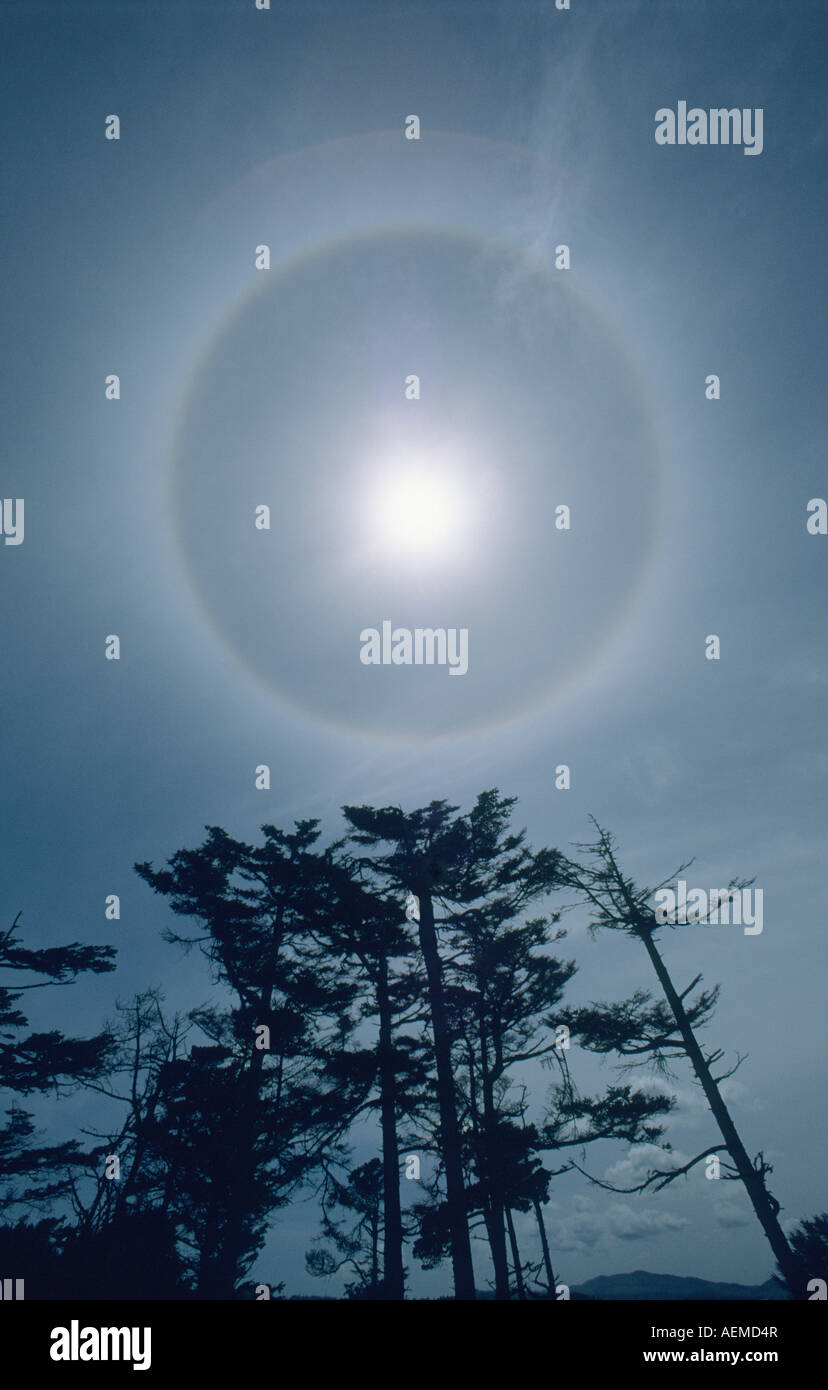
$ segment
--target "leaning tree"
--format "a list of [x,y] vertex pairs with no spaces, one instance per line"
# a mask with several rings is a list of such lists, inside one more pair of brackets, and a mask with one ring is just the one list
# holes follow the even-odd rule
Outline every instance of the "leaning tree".
[[[710,1020],[718,997],[718,987],[692,995],[703,977],[699,973],[681,992],[676,988],[656,941],[659,930],[673,922],[658,922],[650,900],[690,865],[684,864],[653,888],[637,886],[621,869],[617,857],[615,837],[592,818],[598,840],[575,847],[586,857],[581,861],[568,860],[561,867],[562,878],[592,910],[591,928],[619,931],[640,942],[649,957],[667,1003],[653,1001],[647,992],[639,992],[634,999],[614,1004],[598,1004],[573,1012],[566,1021],[586,1049],[653,1061],[664,1070],[670,1058],[685,1057],[690,1061],[724,1142],[710,1146],[682,1166],[663,1171],[655,1170],[634,1190],[663,1187],[710,1156],[727,1153],[732,1162],[721,1169],[725,1178],[742,1182],[792,1294],[803,1297],[801,1270],[778,1220],[780,1204],[767,1187],[766,1177],[773,1169],[760,1152],[752,1162],[720,1091],[720,1084],[741,1062],[715,1077],[712,1070],[725,1054],[720,1048],[705,1053],[696,1032]],[[726,892],[731,895],[747,886],[747,880],[732,880]],[[693,920],[703,925],[709,918],[700,911]]]

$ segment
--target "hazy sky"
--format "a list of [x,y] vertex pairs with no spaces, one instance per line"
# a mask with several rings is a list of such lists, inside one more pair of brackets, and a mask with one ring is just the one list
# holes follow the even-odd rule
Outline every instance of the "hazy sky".
[[[763,1149],[787,1220],[824,1209],[825,701],[824,572],[828,539],[805,531],[807,501],[825,495],[822,261],[818,67],[825,13],[815,2],[572,0],[569,13],[549,3],[272,3],[113,3],[3,4],[4,317],[2,497],[25,498],[25,542],[1,548],[3,913],[21,912],[32,945],[72,939],[119,945],[119,972],[32,998],[35,1024],[94,1032],[115,1001],[154,983],[181,1009],[210,996],[204,969],[160,940],[168,912],[130,867],[201,842],[205,823],[252,840],[260,824],[318,815],[332,839],[342,803],[469,804],[484,786],[520,797],[517,818],[536,847],[589,838],[589,812],[618,833],[626,870],[650,884],[694,854],[688,882],[707,888],[753,873],[765,896],[762,935],[724,927],[664,933],[664,953],[680,989],[698,972],[723,989],[709,1041],[750,1056],[724,1090],[751,1155]],[[700,1169],[656,1197],[613,1197],[574,1175],[556,1180],[547,1220],[556,1270],[567,1282],[635,1268],[760,1283],[773,1258],[739,1185],[707,1182]],[[579,964],[568,1000],[612,999],[655,984],[644,952],[628,939],[589,939],[577,914],[561,951]],[[360,631],[383,624],[468,629],[469,671],[361,664]],[[655,111],[687,104],[764,110],[764,148],[656,145]],[[447,530],[432,552],[388,521],[387,492],[412,470],[449,489]],[[295,1290],[324,1291],[302,1266],[316,1214],[312,1203],[282,1214],[256,1269]],[[687,1158],[719,1138],[686,1068],[668,1138]],[[592,1171],[624,1179],[642,1160],[613,1143],[589,1154]],[[572,1051],[572,1074],[585,1091],[612,1080],[611,1066]],[[67,1125],[100,1119],[94,1099],[78,1095],[61,1111]],[[416,1290],[444,1290],[449,1268],[424,1276],[410,1260]],[[121,922],[104,921],[105,894],[121,894]],[[104,660],[106,635],[121,636],[121,661]],[[120,374],[121,400],[103,398],[107,374]],[[707,374],[721,376],[721,400],[704,399]],[[271,766],[271,791],[255,790],[254,769]],[[256,505],[271,507],[271,530],[254,529]],[[721,637],[721,660],[705,660],[706,635]],[[420,375],[421,399],[405,400],[407,374]],[[121,117],[120,141],[103,138],[109,114]],[[403,138],[408,114],[421,119],[420,141]],[[555,790],[555,767],[566,763],[572,788]],[[555,529],[558,505],[571,507],[571,530]],[[255,269],[257,246],[270,247],[271,270]],[[554,268],[559,245],[570,247],[571,269]]]

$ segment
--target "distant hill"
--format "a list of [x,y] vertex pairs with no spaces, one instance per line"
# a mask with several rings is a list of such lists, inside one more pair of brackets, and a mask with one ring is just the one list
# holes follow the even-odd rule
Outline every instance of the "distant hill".
[[[789,1297],[772,1278],[756,1286],[710,1281],[698,1278],[659,1274],[638,1270],[633,1272],[608,1276],[599,1276],[571,1288],[570,1296],[572,1300],[669,1301],[784,1301]],[[292,1294],[289,1299],[305,1301],[330,1301],[336,1295]],[[477,1289],[477,1298],[482,1301],[494,1300],[492,1289]],[[436,1295],[436,1301],[453,1301],[451,1294]],[[533,1291],[529,1298],[534,1299],[539,1296]],[[409,1301],[417,1301],[409,1294]]]
[[789,1296],[772,1278],[757,1286],[710,1281],[697,1278],[652,1273],[638,1270],[630,1273],[607,1276],[598,1276],[572,1288],[572,1295],[580,1294],[600,1300],[659,1300],[664,1301],[749,1300],[754,1301],[787,1300]]

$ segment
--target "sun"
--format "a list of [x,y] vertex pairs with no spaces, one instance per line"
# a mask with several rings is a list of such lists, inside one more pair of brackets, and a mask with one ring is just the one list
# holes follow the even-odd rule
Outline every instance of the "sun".
[[397,553],[426,557],[442,554],[451,549],[453,540],[457,539],[461,523],[461,511],[457,489],[444,476],[424,468],[415,467],[404,470],[384,479],[377,489],[376,524],[386,545],[390,545]]

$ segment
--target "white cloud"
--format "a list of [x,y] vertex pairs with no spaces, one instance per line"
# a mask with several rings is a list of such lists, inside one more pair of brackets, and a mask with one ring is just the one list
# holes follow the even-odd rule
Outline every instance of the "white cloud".
[[631,1187],[643,1181],[651,1170],[656,1169],[666,1171],[679,1167],[688,1161],[689,1157],[676,1150],[667,1151],[654,1144],[649,1143],[630,1147],[625,1157],[613,1164],[605,1171],[604,1180],[618,1187]]
[[738,1079],[730,1078],[721,1083],[720,1090],[723,1098],[729,1106],[742,1109],[750,1113],[759,1113],[765,1109],[764,1103],[758,1096],[752,1095],[748,1088]]
[[646,1197],[633,1204],[615,1203],[601,1210],[595,1210],[592,1198],[576,1195],[572,1200],[568,1215],[558,1222],[551,1222],[550,1239],[560,1251],[591,1251],[608,1237],[624,1241],[643,1239],[678,1230],[689,1224],[687,1219],[665,1209],[661,1203],[648,1204]]
[[618,1239],[628,1241],[642,1239],[681,1229],[689,1224],[688,1220],[664,1209],[635,1208],[627,1204],[614,1204],[607,1213],[606,1221],[610,1233]]
[[554,1233],[554,1245],[562,1251],[589,1251],[600,1243],[605,1233],[605,1223],[602,1217],[595,1213],[582,1211],[574,1214],[561,1223]]
[[735,1228],[749,1225],[751,1218],[750,1212],[743,1206],[732,1200],[723,1200],[713,1204],[713,1212],[719,1226],[726,1228]]

